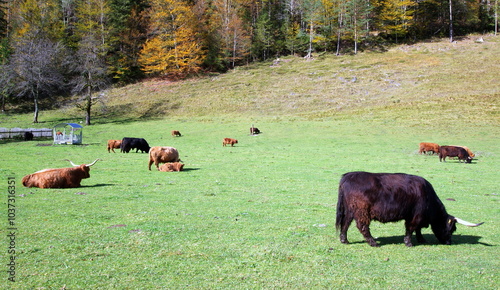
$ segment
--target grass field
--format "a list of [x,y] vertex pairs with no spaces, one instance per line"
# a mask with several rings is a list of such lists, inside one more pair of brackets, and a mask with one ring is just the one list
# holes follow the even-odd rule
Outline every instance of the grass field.
[[[269,73],[269,66],[262,64],[206,79],[171,84],[145,83],[111,91],[106,102],[98,106],[93,125],[84,127],[84,146],[51,146],[51,141],[1,142],[0,181],[3,185],[1,245],[5,254],[8,248],[7,182],[11,176],[16,182],[15,282],[9,282],[7,271],[2,271],[2,287],[21,289],[119,289],[186,288],[205,289],[224,288],[243,289],[284,288],[499,289],[500,231],[497,220],[499,215],[500,89],[497,83],[500,49],[496,38],[488,38],[488,47],[472,43],[458,43],[456,48],[444,42],[399,47],[382,54],[335,58],[327,56],[314,62],[302,63],[292,58],[281,67],[283,75]],[[380,172],[403,172],[422,176],[430,181],[450,214],[472,222],[486,222],[478,228],[459,227],[450,246],[438,244],[430,229],[422,231],[429,243],[408,248],[403,244],[404,226],[402,222],[386,224],[373,223],[370,229],[382,247],[370,248],[353,223],[348,233],[351,245],[341,244],[334,226],[338,181],[343,173],[357,170]],[[185,166],[182,172],[167,173],[147,170],[147,153],[107,153],[106,140],[127,137],[145,137],[151,146],[172,146],[178,149]],[[19,183],[23,176],[45,168],[69,166],[68,158],[76,163],[89,163],[97,158],[102,158],[91,169],[90,176],[78,189],[49,189],[25,188]],[[62,110],[42,112],[40,120],[46,123],[32,125],[30,114],[0,115],[0,127],[49,127],[61,121],[80,121],[82,115],[69,106]],[[423,141],[468,146],[477,154],[472,164],[464,164],[454,160],[440,163],[437,156],[418,155],[418,143]],[[472,54],[486,60],[485,68],[468,67],[456,76]],[[222,147],[223,136],[240,140],[236,147]],[[426,66],[433,66],[432,75],[414,80]],[[400,85],[377,79],[374,75],[386,73]],[[252,123],[264,133],[250,137],[249,128]],[[171,137],[169,131],[180,130],[183,137]],[[1,255],[5,269],[11,255]],[[169,99],[172,106],[163,106],[162,98]]]

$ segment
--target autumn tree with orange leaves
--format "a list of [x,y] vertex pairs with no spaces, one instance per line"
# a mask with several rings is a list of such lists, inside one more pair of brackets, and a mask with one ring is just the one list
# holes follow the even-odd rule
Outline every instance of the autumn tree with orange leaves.
[[196,30],[196,19],[189,5],[185,2],[181,0],[152,0],[149,14],[151,21],[149,32],[149,37],[140,53],[139,60],[143,70],[147,75],[164,76],[175,76],[180,77],[192,74],[199,71],[204,59],[205,54],[201,46],[201,41]]

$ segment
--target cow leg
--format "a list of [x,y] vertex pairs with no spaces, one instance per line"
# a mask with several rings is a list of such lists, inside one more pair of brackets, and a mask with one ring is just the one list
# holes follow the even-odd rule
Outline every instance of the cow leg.
[[421,243],[427,243],[427,242],[423,236],[421,232],[421,228],[417,228],[415,231],[416,233],[416,237],[418,242]]
[[416,219],[412,222],[414,223],[406,221],[405,223],[406,231],[404,239],[404,242],[406,246],[411,247],[413,246],[411,238],[414,231],[416,233],[416,237],[418,242],[421,243],[425,243],[425,240],[422,235],[421,231],[421,227],[415,225],[421,224],[421,220],[420,219]]
[[351,217],[346,217],[346,219],[342,225],[341,226],[340,240],[342,242],[340,243],[349,244],[349,242],[347,238],[347,234],[348,228],[349,228],[353,218]]
[[360,232],[361,232],[365,239],[368,244],[373,247],[377,247],[379,246],[376,242],[372,236],[370,232],[369,225],[370,224],[368,220],[368,222],[361,222],[357,220],[356,219],[357,226]]

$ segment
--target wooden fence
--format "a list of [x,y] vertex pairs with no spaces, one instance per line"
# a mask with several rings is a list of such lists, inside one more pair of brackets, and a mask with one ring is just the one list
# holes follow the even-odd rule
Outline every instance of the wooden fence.
[[25,129],[21,128],[10,128],[12,129],[4,128],[0,128],[0,139],[24,139],[24,136],[25,132],[30,132],[32,133],[34,138],[52,138],[53,134],[53,130],[48,128],[29,128]]

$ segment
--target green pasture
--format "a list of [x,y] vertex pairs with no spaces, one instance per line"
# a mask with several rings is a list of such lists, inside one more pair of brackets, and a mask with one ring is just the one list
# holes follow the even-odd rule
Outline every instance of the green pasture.
[[[324,55],[307,62],[299,58],[287,58],[276,68],[264,63],[236,69],[230,73],[175,83],[151,81],[111,90],[94,108],[93,125],[83,127],[83,145],[53,145],[51,140],[17,141],[0,140],[0,188],[2,195],[0,214],[1,287],[17,289],[302,289],[308,288],[381,289],[498,289],[500,285],[499,173],[500,169],[500,93],[498,73],[500,67],[498,38],[487,36],[483,45],[470,40],[450,44],[444,41],[392,48],[386,52],[337,57]],[[348,234],[351,245],[341,244],[335,226],[337,187],[342,174],[359,170],[378,172],[401,172],[419,175],[430,181],[450,214],[472,222],[486,222],[479,227],[471,228],[459,225],[449,246],[439,244],[429,228],[422,232],[429,243],[409,248],[403,244],[404,226],[402,222],[386,224],[374,222],[370,230],[381,246],[374,249],[367,244],[353,222]],[[147,171],[148,157],[145,153],[107,153],[106,140],[142,136],[153,146],[172,146],[178,149],[185,166],[182,172]],[[82,187],[74,189],[50,189],[24,188],[20,182],[23,176],[45,168],[69,167],[68,159],[79,164],[91,162],[101,158],[90,170],[91,178],[82,180]],[[56,111],[42,110],[39,124],[31,124],[31,114],[10,111],[0,115],[0,127],[51,127],[60,122],[80,122],[84,115],[69,101]],[[465,145],[475,152],[476,157],[470,165],[451,160],[440,162],[437,155],[418,155],[418,143],[426,141],[446,145]],[[16,181],[15,283],[8,281],[9,246],[8,183],[11,179]],[[222,147],[223,137],[237,138],[240,142],[234,147]],[[257,136],[249,136],[252,123],[264,133]],[[170,130],[180,130],[182,137],[170,137]]]
[[[5,188],[7,177],[14,176],[17,181],[17,282],[8,284],[16,288],[142,288],[439,288],[497,288],[499,281],[498,226],[498,155],[498,126],[491,126],[464,134],[453,134],[374,121],[342,120],[307,121],[270,118],[256,124],[263,132],[260,136],[249,136],[247,120],[227,121],[153,121],[115,125],[108,124],[84,127],[84,146],[46,146],[50,141],[17,142],[2,144],[2,162],[1,177]],[[474,222],[486,222],[479,228],[458,227],[451,246],[439,245],[429,229],[423,232],[429,243],[408,248],[403,244],[404,223],[383,224],[372,223],[372,232],[381,244],[380,248],[369,248],[353,223],[349,231],[350,245],[340,244],[334,225],[337,186],[342,173],[355,170],[382,172],[402,172],[424,176],[433,184],[449,213]],[[147,170],[147,153],[107,153],[106,140],[127,136],[142,136],[151,144],[177,147],[186,166],[184,172],[168,173]],[[81,189],[47,189],[25,188],[19,183],[22,176],[44,168],[68,166],[67,158],[76,163],[89,163],[97,158],[102,158],[91,168],[91,178],[83,180]],[[478,155],[471,165],[460,163],[456,160],[440,163],[437,156],[424,156],[417,153],[420,140],[467,145]],[[236,137],[240,142],[234,147],[222,147],[222,137]],[[175,138],[168,135],[171,129],[179,129],[184,136]],[[6,231],[1,231],[5,242]]]

